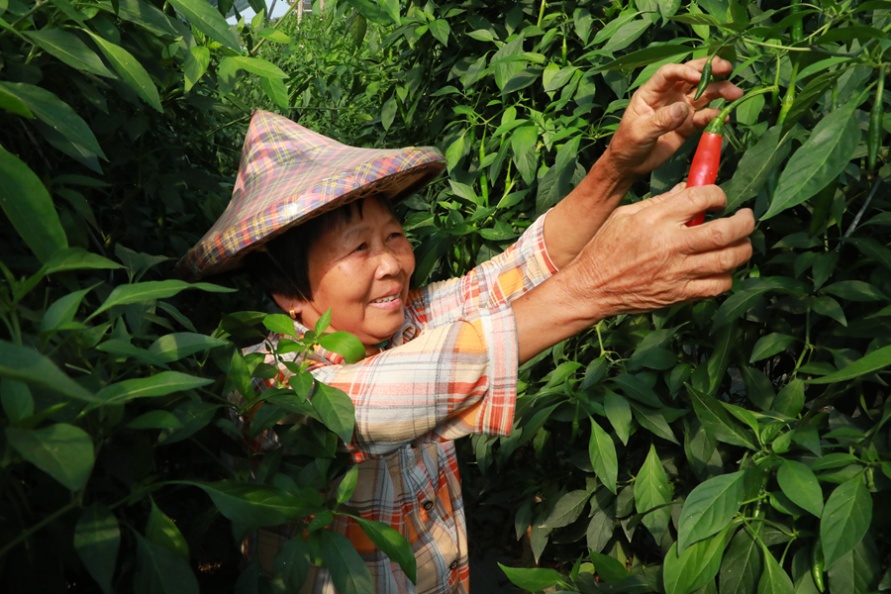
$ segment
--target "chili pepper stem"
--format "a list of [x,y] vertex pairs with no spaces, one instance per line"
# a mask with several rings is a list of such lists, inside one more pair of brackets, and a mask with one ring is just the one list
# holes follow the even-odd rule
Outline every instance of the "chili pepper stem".
[[706,127],[704,131],[715,134],[722,134],[724,123],[734,109],[740,104],[756,96],[778,91],[777,86],[770,86],[753,90],[747,93],[738,99],[725,106],[720,112]]

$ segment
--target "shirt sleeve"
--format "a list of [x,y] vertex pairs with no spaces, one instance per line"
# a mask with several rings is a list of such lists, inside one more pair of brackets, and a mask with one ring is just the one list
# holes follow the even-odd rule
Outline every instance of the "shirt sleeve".
[[476,312],[473,316],[427,330],[409,342],[354,364],[323,365],[310,369],[317,380],[343,391],[354,401],[356,412],[356,428],[353,441],[349,446],[357,462],[369,456],[385,454],[416,440],[449,440],[473,433],[509,434],[513,420],[517,375],[516,328],[512,309],[507,302],[500,306]]
[[477,266],[462,277],[434,283],[414,293],[409,307],[414,323],[422,330],[469,316],[474,312],[508,303],[525,293],[551,276],[557,271],[547,252],[543,233],[546,214],[537,219],[512,246],[497,256]]

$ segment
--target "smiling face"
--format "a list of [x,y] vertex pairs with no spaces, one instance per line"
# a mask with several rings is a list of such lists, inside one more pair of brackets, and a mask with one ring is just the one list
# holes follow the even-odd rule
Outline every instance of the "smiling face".
[[295,312],[304,326],[311,328],[328,309],[333,310],[329,330],[346,331],[356,335],[365,346],[368,353],[376,352],[375,345],[387,340],[400,329],[404,321],[404,310],[408,295],[410,277],[414,270],[415,260],[412,248],[404,234],[402,226],[386,205],[377,199],[365,199],[361,207],[355,202],[342,208],[351,209],[348,217],[331,217],[308,248],[308,278],[312,298],[304,299],[276,294],[272,296],[283,310]]

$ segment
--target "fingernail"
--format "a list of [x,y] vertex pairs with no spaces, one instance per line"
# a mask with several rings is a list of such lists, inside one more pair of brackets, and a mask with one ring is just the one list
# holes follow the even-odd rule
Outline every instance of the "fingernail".
[[682,103],[675,103],[671,109],[671,113],[672,117],[677,119],[681,118],[686,117],[688,112],[686,104]]

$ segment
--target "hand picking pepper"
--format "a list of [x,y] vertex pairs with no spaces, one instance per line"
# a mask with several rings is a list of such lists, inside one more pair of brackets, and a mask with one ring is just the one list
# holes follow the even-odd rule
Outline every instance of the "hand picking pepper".
[[[691,164],[686,185],[688,187],[694,187],[714,184],[716,180],[720,163],[720,155],[723,138],[723,129],[725,121],[736,106],[743,101],[754,96],[774,91],[774,86],[755,90],[732,102],[726,107],[707,125],[702,134]],[[695,226],[700,224],[704,221],[705,213],[700,213],[685,224],[689,226]]]

